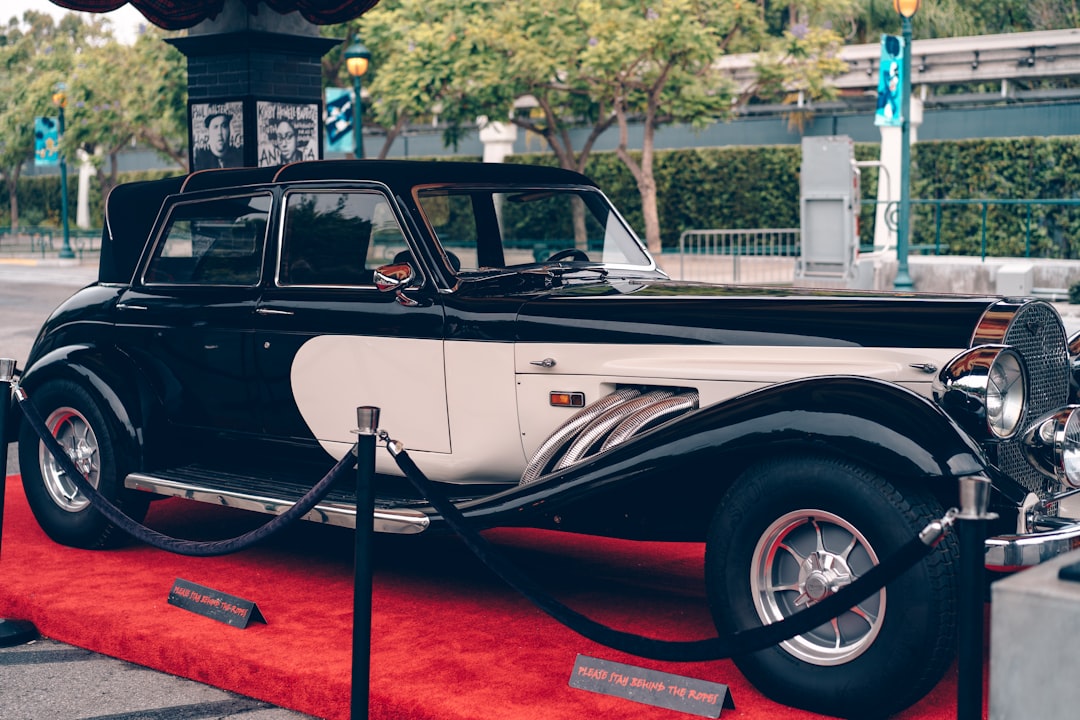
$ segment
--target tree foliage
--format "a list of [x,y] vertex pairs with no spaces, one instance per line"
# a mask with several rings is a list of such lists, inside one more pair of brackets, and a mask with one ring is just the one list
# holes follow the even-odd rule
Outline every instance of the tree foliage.
[[[0,30],[0,91],[7,100],[0,110],[0,169],[8,189],[9,215],[13,226],[20,224],[16,189],[23,166],[34,158],[34,117],[59,117],[59,103],[64,102],[65,132],[59,148],[70,165],[75,165],[85,156],[94,164],[103,196],[117,181],[117,153],[135,143],[145,143],[169,159],[186,167],[186,64],[179,53],[162,41],[162,32],[150,29],[131,46],[116,43],[106,18],[91,15],[88,20],[71,13],[56,21],[48,14],[29,11],[20,18],[11,18]],[[108,159],[111,170],[107,176],[103,170]]]
[[[831,58],[839,46],[839,35],[824,27],[769,36],[763,6],[746,0],[551,0],[541,3],[509,3],[490,0],[385,0],[345,30],[359,28],[373,55],[374,77],[367,83],[372,99],[370,115],[381,126],[394,129],[405,118],[414,120],[437,111],[451,142],[481,117],[493,122],[509,122],[544,139],[563,168],[582,170],[597,139],[609,129],[619,128],[619,155],[634,176],[642,195],[649,246],[659,247],[653,162],[655,130],[663,124],[677,122],[700,126],[729,117],[740,101],[714,62],[726,52],[769,49],[766,62],[776,64],[763,83],[761,91],[802,91],[813,98],[829,92],[825,77],[843,68]],[[810,23],[850,11],[853,0],[807,0],[790,4]],[[590,130],[580,147],[574,147],[570,131],[586,126]],[[638,121],[643,129],[641,140],[630,141],[630,124]]]

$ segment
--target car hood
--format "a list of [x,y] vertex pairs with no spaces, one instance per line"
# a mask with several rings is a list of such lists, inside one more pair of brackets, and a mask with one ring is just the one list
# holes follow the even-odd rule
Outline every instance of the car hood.
[[795,346],[835,346],[947,348],[967,347],[982,316],[998,297],[979,296],[878,293],[830,290],[706,285],[648,278],[609,279],[573,282],[524,297],[515,321],[515,339],[522,342],[659,343]]

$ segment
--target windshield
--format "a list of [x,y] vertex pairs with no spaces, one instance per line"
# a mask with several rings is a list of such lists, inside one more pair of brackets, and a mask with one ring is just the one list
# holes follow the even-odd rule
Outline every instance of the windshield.
[[452,264],[467,272],[546,262],[553,258],[566,262],[584,262],[646,269],[653,263],[639,242],[600,192],[586,188],[542,188],[513,190],[467,187],[418,189],[417,199],[429,225]]

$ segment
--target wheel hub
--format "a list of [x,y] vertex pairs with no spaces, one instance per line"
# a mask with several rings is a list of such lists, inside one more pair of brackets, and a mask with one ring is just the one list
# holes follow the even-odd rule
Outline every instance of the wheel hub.
[[93,468],[92,461],[95,451],[85,440],[79,440],[75,447],[69,449],[67,453],[77,468],[85,475],[89,474]]
[[[764,530],[755,547],[751,561],[751,586],[755,607],[762,621],[767,624],[781,621],[831,596],[864,574],[878,562],[877,556],[864,535],[851,523],[840,516],[824,510],[807,508],[794,510],[779,517]],[[882,589],[819,627],[779,644],[783,649],[797,659],[817,666],[835,666],[850,662],[871,646],[881,629],[885,615],[886,591]]]
[[833,594],[853,581],[851,570],[841,556],[825,551],[811,552],[803,562],[800,569],[799,588],[800,592],[795,601],[795,605],[807,605],[816,603]]
[[[85,417],[73,408],[61,406],[46,419],[46,424],[80,473],[84,475],[91,486],[98,487],[100,470],[98,466],[100,450],[97,438]],[[73,480],[42,443],[39,446],[39,465],[46,490],[58,507],[68,512],[80,512],[89,505],[89,500],[80,493]]]

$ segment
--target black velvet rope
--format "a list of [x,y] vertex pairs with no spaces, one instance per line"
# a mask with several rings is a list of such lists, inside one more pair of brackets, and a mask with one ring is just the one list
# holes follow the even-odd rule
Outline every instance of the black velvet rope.
[[238,552],[270,536],[306,514],[325,497],[335,482],[353,469],[355,456],[350,451],[309,491],[289,509],[262,525],[237,537],[213,541],[195,541],[170,537],[146,527],[127,516],[90,484],[46,426],[40,414],[23,391],[15,393],[18,403],[29,423],[51,454],[81,493],[90,501],[93,507],[111,522],[137,539],[154,547],[181,555],[204,557],[218,556]]
[[827,622],[878,591],[929,554],[933,547],[916,536],[884,561],[835,594],[777,623],[740,631],[728,636],[689,641],[665,641],[612,629],[577,612],[555,599],[506,559],[504,555],[471,526],[454,504],[423,474],[404,450],[391,447],[391,452],[401,469],[421,494],[425,496],[476,556],[504,581],[557,621],[583,636],[607,647],[641,657],[664,661],[693,662],[724,659],[761,650],[807,632]]

